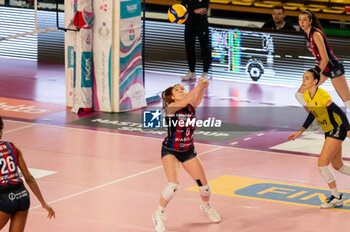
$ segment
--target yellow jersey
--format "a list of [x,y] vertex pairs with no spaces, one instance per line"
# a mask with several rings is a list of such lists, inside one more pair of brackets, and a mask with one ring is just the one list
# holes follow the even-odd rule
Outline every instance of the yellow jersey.
[[311,99],[310,93],[307,89],[303,94],[304,99],[306,102],[309,110],[315,117],[315,118],[320,124],[324,132],[328,132],[334,129],[342,124],[342,121],[339,115],[327,109],[326,105],[328,101],[332,100],[331,96],[324,90],[320,88],[317,88],[315,95]]

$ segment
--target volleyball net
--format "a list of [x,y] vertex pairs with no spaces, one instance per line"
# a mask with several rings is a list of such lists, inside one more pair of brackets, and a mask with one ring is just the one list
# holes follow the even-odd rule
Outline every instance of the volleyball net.
[[9,2],[12,3],[11,7],[0,7],[0,25],[3,25],[0,29],[0,41],[9,40],[37,34],[49,32],[53,32],[59,30],[77,30],[73,27],[69,28],[64,28],[64,21],[63,4],[58,0],[54,0],[42,2],[38,2],[38,0],[31,0],[15,1]]

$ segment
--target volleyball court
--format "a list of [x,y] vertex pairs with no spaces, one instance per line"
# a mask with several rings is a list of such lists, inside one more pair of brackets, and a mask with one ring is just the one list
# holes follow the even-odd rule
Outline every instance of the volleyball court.
[[[30,61],[21,61],[24,72],[11,84],[0,92],[0,113],[4,118],[5,127],[3,139],[13,141],[22,151],[28,166],[36,178],[46,200],[56,211],[56,220],[45,220],[46,213],[31,193],[31,206],[26,231],[107,231],[133,232],[154,231],[151,216],[157,206],[161,191],[167,182],[160,162],[160,153],[163,136],[127,131],[96,125],[91,122],[106,114],[92,113],[77,116],[65,108],[64,95],[64,83],[59,77],[64,75],[64,68],[47,65],[32,67]],[[312,132],[300,143],[285,142],[290,131],[276,131],[256,128],[222,141],[202,138],[195,142],[196,150],[205,168],[208,179],[212,187],[211,203],[223,218],[220,224],[211,223],[199,209],[200,199],[196,185],[182,168],[180,172],[180,190],[167,208],[167,231],[191,232],[234,231],[335,231],[350,227],[350,222],[346,218],[350,209],[350,182],[346,176],[336,174],[338,186],[346,197],[343,208],[328,210],[322,210],[318,207],[328,194],[328,189],[319,175],[317,167],[317,150],[303,150],[303,147],[318,147],[315,143],[319,138],[319,132]],[[275,95],[271,98],[271,86],[239,83],[211,80],[211,84],[203,102],[206,107],[220,106],[224,107],[280,105],[288,101],[280,96],[293,96],[295,89],[287,88],[274,89]],[[147,80],[155,91],[181,81],[179,77],[169,75],[166,80],[156,73],[147,73]],[[15,68],[7,67],[7,71],[0,76],[0,81],[9,81],[17,75]],[[50,84],[41,75],[50,76],[56,91],[50,96]],[[126,114],[126,117],[137,117],[142,120],[140,112]],[[186,88],[191,89],[194,83],[187,83]],[[14,60],[1,59],[6,63]],[[159,103],[151,107],[160,107]]]
[[[53,220],[45,220],[46,213],[32,194],[32,202],[26,231],[154,231],[151,216],[157,205],[159,194],[166,182],[160,160],[161,136],[147,136],[140,134],[95,127],[91,125],[83,126],[69,123],[82,119],[64,116],[72,113],[61,108],[62,104],[50,104],[56,108],[40,118],[24,119],[24,112],[5,117],[10,111],[2,109],[5,119],[5,130],[4,139],[13,141],[20,147],[29,166],[36,177],[46,199],[55,208],[57,217]],[[263,231],[324,231],[349,226],[347,220],[342,220],[346,215],[350,205],[345,201],[343,208],[332,210],[320,210],[318,204],[327,194],[327,189],[317,171],[316,157],[267,151],[260,151],[258,146],[254,149],[238,148],[234,145],[228,146],[212,145],[197,141],[196,149],[202,161],[213,190],[212,204],[222,217],[222,222],[218,224],[209,222],[199,209],[200,199],[194,183],[182,168],[180,174],[180,190],[167,209],[167,219],[166,224],[168,231],[254,231],[258,228]],[[338,175],[337,179],[341,190],[346,193],[350,190],[347,177]],[[265,140],[264,136],[255,137],[251,132],[251,140]],[[65,126],[57,122],[60,118],[68,123]],[[28,96],[29,101],[36,102],[35,96]],[[149,79],[157,80],[157,76],[149,74]],[[220,82],[213,81],[213,86],[219,87]],[[322,224],[318,222],[326,220],[332,223]],[[177,76],[171,81],[178,81]],[[220,100],[228,103],[232,101]],[[90,118],[89,114],[83,118]]]

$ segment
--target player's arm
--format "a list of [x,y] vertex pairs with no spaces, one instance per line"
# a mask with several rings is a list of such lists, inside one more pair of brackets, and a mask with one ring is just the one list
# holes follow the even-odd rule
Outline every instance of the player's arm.
[[196,108],[197,107],[201,104],[203,98],[205,93],[205,91],[209,84],[209,82],[210,81],[206,80],[201,81],[203,82],[203,86],[199,91],[196,97],[194,97],[193,101],[189,103],[192,105],[192,106]]
[[326,103],[327,109],[328,109],[333,112],[340,116],[341,119],[344,126],[345,130],[349,132],[350,128],[349,122],[347,117],[346,115],[341,108],[337,105],[331,100]]
[[309,114],[300,130],[292,134],[288,137],[288,140],[294,140],[298,137],[301,136],[304,131],[310,126],[313,121],[314,121],[315,117],[312,113],[309,113]]
[[321,60],[318,66],[319,66],[320,70],[320,75],[326,67],[329,61],[329,58],[326,51],[325,43],[322,36],[319,32],[315,32],[314,34],[313,32],[313,38],[320,54],[321,58]]
[[43,208],[47,210],[48,212],[48,218],[55,217],[55,211],[46,203],[44,199],[37,183],[35,179],[31,174],[28,169],[24,159],[23,156],[22,152],[16,147],[18,152],[18,165],[24,177],[27,184],[38,199],[40,202]]

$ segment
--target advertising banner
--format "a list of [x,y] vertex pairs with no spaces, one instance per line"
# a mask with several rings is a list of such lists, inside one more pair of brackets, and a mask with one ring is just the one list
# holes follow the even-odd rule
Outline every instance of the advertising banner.
[[[68,107],[73,107],[73,88],[75,80],[76,72],[76,54],[75,50],[76,36],[76,31],[66,31],[65,36],[65,65],[66,87],[66,103]],[[74,17],[76,13],[77,9],[77,0],[66,0],[64,5],[65,15],[65,22],[64,27],[74,29]]]
[[94,110],[99,111],[109,112],[113,112],[112,97],[112,84],[113,86],[112,77],[112,45],[113,7],[113,0],[94,0],[93,3],[94,18],[93,37],[93,49],[94,71],[93,91],[94,99]]
[[120,33],[119,74],[119,111],[125,111],[146,106],[145,89],[144,91],[142,72],[142,60],[141,51],[142,47],[141,40],[141,4],[140,0],[127,0],[120,2]]
[[77,7],[77,12],[74,19],[75,24],[80,30],[76,34],[76,76],[73,94],[74,96],[72,112],[77,112],[83,108],[92,108],[92,85],[93,71],[92,48],[92,31],[93,21],[92,0],[79,0]]
[[93,107],[95,111],[114,112],[126,111],[139,108],[146,106],[145,90],[143,84],[141,47],[141,0],[123,0],[119,1],[107,0],[67,0],[65,5],[66,11],[66,17],[65,28],[78,28],[78,31],[67,31],[65,36],[66,44],[66,82],[67,106],[71,106],[73,112],[79,112],[79,109],[88,109]]

